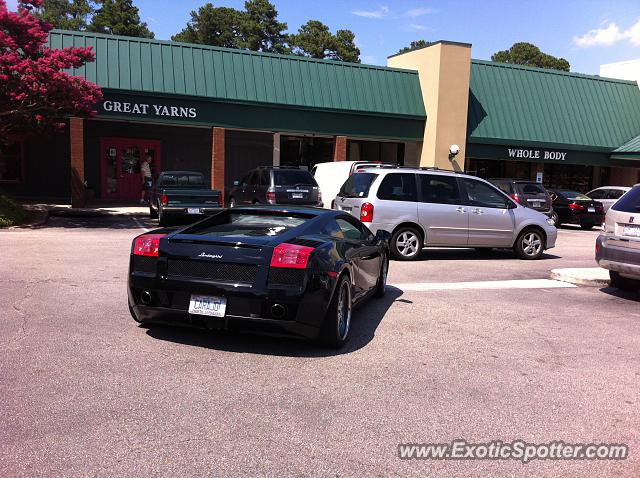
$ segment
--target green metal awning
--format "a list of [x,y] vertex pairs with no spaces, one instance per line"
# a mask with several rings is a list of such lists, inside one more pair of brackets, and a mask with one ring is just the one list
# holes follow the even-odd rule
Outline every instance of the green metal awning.
[[70,74],[83,77],[105,88],[126,92],[139,92],[163,95],[182,95],[227,102],[363,114],[390,118],[399,117],[416,119],[424,122],[426,117],[417,71],[326,60],[317,60],[299,56],[274,54],[182,43],[80,32],[52,30],[49,40],[50,46],[56,48],[72,46],[81,47],[92,46],[96,56],[96,60],[79,69],[71,69]]
[[486,61],[472,60],[471,68],[468,127],[469,142],[479,144],[512,145],[568,150],[610,153],[640,132],[640,91],[636,82]]

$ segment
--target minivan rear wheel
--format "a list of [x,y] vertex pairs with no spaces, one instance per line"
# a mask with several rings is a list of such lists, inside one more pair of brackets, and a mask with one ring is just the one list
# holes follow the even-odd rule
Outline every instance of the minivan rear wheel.
[[539,259],[544,252],[544,237],[542,232],[536,229],[529,228],[521,232],[514,246],[514,250],[520,259],[531,260]]
[[391,252],[394,259],[399,260],[413,260],[417,258],[422,250],[423,242],[422,236],[420,232],[414,228],[410,227],[402,227],[395,231],[391,240]]
[[632,291],[636,290],[640,290],[640,281],[632,279],[627,278],[622,276],[616,271],[609,271],[611,287],[612,286],[622,290]]

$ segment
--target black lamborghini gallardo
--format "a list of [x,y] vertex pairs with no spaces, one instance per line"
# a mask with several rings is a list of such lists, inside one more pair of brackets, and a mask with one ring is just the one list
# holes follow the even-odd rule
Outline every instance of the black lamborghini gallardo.
[[339,347],[348,339],[353,306],[372,295],[380,297],[385,293],[388,267],[388,233],[383,231],[374,236],[360,221],[346,213],[326,209],[274,207],[245,207],[228,209],[194,224],[177,230],[159,229],[136,237],[132,244],[128,282],[128,301],[132,316],[137,322],[178,324],[210,329],[230,329],[237,328],[267,333],[283,333],[319,340],[329,345]]

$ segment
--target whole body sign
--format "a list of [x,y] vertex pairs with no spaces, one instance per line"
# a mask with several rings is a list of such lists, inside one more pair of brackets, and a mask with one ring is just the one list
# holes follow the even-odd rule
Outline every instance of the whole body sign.
[[194,107],[189,107],[174,105],[164,105],[149,103],[138,103],[122,101],[106,100],[102,104],[102,108],[105,112],[112,113],[119,113],[144,116],[152,116],[174,118],[188,118],[192,119],[197,118],[197,109]]
[[563,161],[566,159],[567,153],[566,152],[531,149],[526,149],[508,148],[508,157],[514,159],[535,159],[548,160]]

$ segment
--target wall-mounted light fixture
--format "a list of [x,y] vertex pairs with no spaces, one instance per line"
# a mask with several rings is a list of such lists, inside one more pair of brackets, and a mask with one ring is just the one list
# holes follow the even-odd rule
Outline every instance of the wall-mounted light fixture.
[[454,144],[450,146],[449,154],[448,157],[450,161],[454,161],[452,160],[458,155],[460,151],[460,147],[456,144]]

